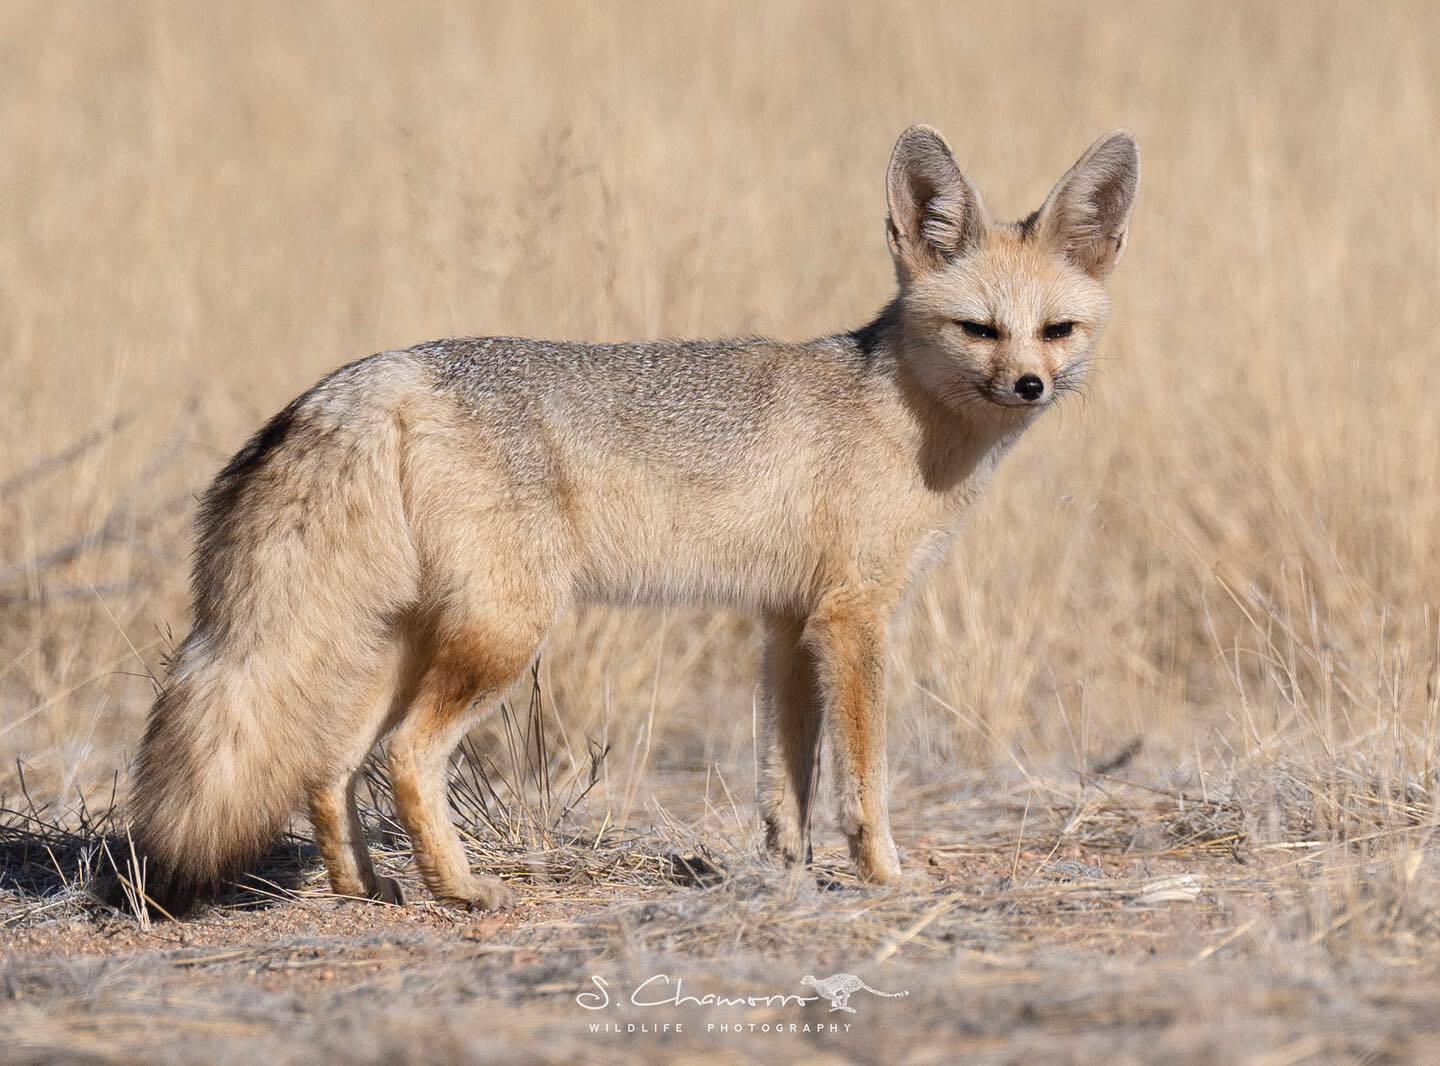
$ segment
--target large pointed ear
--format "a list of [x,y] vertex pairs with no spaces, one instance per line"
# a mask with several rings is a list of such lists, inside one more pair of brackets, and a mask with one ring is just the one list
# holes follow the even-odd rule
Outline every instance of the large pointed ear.
[[1040,239],[1068,256],[1095,279],[1104,278],[1118,262],[1125,248],[1131,212],[1139,184],[1140,170],[1138,148],[1133,135],[1127,130],[1116,130],[1097,141],[1054,187],[1039,212],[1035,226]]
[[937,268],[958,257],[982,238],[988,220],[979,194],[959,170],[949,145],[935,129],[917,124],[903,132],[893,151],[887,175],[888,233],[891,250],[902,280]]

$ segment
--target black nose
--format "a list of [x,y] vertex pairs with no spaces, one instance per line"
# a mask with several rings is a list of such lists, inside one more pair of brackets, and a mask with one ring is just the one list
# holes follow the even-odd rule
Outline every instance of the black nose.
[[1034,402],[1043,396],[1045,389],[1043,381],[1037,376],[1033,374],[1025,374],[1016,381],[1014,391],[1023,399],[1029,402]]

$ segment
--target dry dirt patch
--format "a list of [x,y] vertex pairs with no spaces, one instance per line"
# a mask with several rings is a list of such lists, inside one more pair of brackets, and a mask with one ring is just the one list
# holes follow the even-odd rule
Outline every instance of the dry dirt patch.
[[[301,1062],[336,1056],[365,1061],[650,1061],[694,1052],[753,1062],[795,1057],[840,1061],[1154,1060],[1383,1061],[1420,1057],[1435,1033],[1437,935],[1424,863],[1363,859],[1356,847],[1256,843],[1239,808],[1181,812],[1175,794],[1118,785],[1062,809],[1044,802],[1062,786],[1033,780],[968,791],[932,789],[902,805],[907,883],[881,892],[854,883],[837,847],[820,847],[816,872],[795,877],[759,858],[754,837],[700,839],[705,815],[672,802],[666,827],[621,839],[581,826],[548,849],[525,849],[472,833],[476,861],[503,872],[520,901],[507,915],[474,915],[427,903],[401,850],[383,851],[382,861],[406,881],[414,902],[400,908],[328,896],[303,837],[276,849],[262,871],[268,887],[236,895],[181,922],[142,923],[88,899],[83,883],[17,891],[40,876],[19,863],[18,831],[8,837],[0,1038],[23,1059]],[[816,994],[800,978],[852,972],[895,999],[857,991],[847,1012],[778,997]],[[696,857],[699,846],[717,877],[690,878],[674,856]],[[674,796],[697,791],[674,781]]]

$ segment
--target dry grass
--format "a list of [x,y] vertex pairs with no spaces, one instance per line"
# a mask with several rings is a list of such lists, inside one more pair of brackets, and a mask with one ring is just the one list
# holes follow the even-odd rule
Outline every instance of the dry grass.
[[[153,1054],[157,1013],[187,1035],[167,1055],[297,1057],[271,1025],[288,1010],[318,1018],[310,1053],[653,1057],[654,1041],[589,1038],[570,999],[591,972],[677,971],[731,984],[806,960],[914,987],[904,1009],[876,1000],[860,1033],[796,1044],[819,1056],[1342,1059],[1421,1057],[1440,978],[1434,830],[1440,691],[1440,352],[1440,53],[1440,11],[1426,4],[884,6],[781,5],[263,6],[15,4],[0,9],[0,783],[5,1034],[40,1058]],[[916,119],[942,127],[998,212],[1021,215],[1094,135],[1119,123],[1137,130],[1146,169],[1131,247],[1114,283],[1117,312],[1088,402],[1058,412],[1020,445],[914,610],[894,662],[891,697],[897,828],[913,881],[891,895],[787,881],[757,862],[750,794],[754,632],[748,619],[709,612],[588,612],[567,622],[541,665],[545,757],[526,746],[527,709],[480,730],[456,795],[478,857],[523,887],[521,916],[500,927],[417,905],[399,913],[325,898],[299,836],[272,856],[278,905],[245,896],[182,933],[104,910],[87,896],[116,781],[139,731],[162,655],[185,623],[186,522],[193,494],[259,421],[330,367],[375,350],[447,334],[508,333],[600,339],[761,332],[797,338],[858,324],[889,296],[880,178],[895,132]],[[306,984],[295,951],[374,963],[365,976]],[[693,1046],[763,1059],[778,1037],[698,1035]],[[385,865],[406,877],[403,841],[384,832],[382,787],[374,822]],[[677,855],[724,867],[722,883],[687,887]]]

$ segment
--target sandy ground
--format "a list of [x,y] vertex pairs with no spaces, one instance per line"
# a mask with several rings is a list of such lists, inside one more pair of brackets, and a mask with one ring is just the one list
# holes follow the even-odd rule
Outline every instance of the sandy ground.
[[[726,874],[717,884],[689,884],[668,851],[706,824],[700,811],[666,829],[591,848],[575,842],[543,851],[479,842],[476,859],[504,871],[520,901],[505,915],[469,914],[428,903],[402,852],[383,852],[382,861],[405,880],[412,902],[400,908],[325,895],[310,849],[296,838],[273,854],[266,873],[293,889],[239,895],[179,922],[138,923],[133,916],[92,905],[57,883],[50,895],[6,893],[0,1032],[9,1061],[392,1061],[650,1062],[664,1060],[1193,1062],[1422,1061],[1434,1055],[1440,974],[1429,910],[1399,891],[1347,902],[1324,895],[1327,876],[1347,860],[1318,848],[1201,833],[1186,840],[1142,790],[1119,789],[1134,801],[1055,806],[1032,783],[915,798],[896,825],[905,849],[907,883],[879,892],[850,880],[838,847],[818,849],[818,874],[789,874],[758,859],[753,836],[715,834],[705,852]],[[837,1010],[800,982],[850,972],[891,997],[860,991]],[[6,864],[20,871],[13,837]]]

